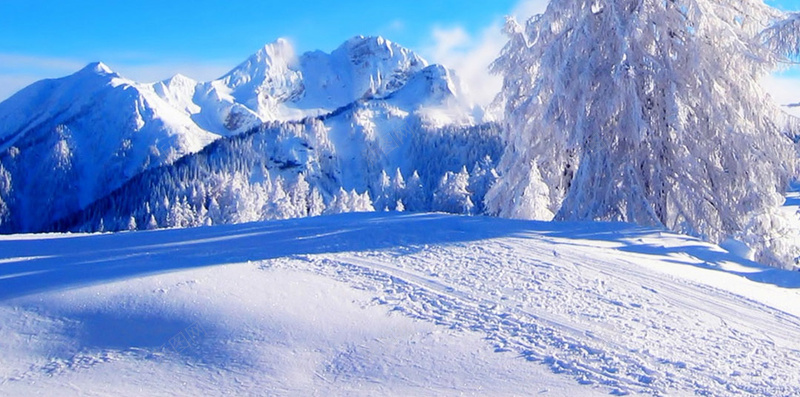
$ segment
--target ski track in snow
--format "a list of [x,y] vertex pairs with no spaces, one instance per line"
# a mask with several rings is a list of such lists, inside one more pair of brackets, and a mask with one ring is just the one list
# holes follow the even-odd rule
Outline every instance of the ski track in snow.
[[[0,317],[0,369],[0,396],[11,390],[35,391],[50,379],[78,394],[85,394],[86,379],[122,376],[144,391],[168,395],[242,393],[289,394],[484,394],[489,384],[494,395],[517,395],[555,390],[555,394],[735,395],[800,396],[800,313],[797,274],[761,267],[691,238],[620,224],[557,224],[437,215],[348,214],[340,216],[213,228],[92,236],[42,236],[40,244],[31,236],[0,237]],[[175,354],[166,343],[175,335],[187,336],[188,354]],[[323,305],[324,301],[363,302],[353,313]],[[474,336],[488,353],[463,350]],[[570,380],[574,388],[566,388],[537,371]],[[186,331],[202,320],[202,342]],[[146,380],[170,374],[164,386]],[[394,313],[392,318],[376,320],[375,313]],[[107,393],[124,393],[108,382]],[[253,319],[267,310],[273,318]],[[319,322],[329,329],[319,337]],[[473,380],[482,370],[488,380]],[[188,383],[188,389],[170,389]]]
[[313,256],[263,265],[307,270],[350,283],[355,287],[379,294],[374,301],[415,318],[458,330],[480,331],[498,352],[513,351],[528,360],[549,366],[553,372],[572,375],[580,384],[612,386],[612,394],[646,393],[658,395],[682,390],[708,396],[739,393],[777,396],[800,395],[800,352],[797,344],[787,347],[778,346],[774,340],[791,341],[800,339],[800,318],[731,293],[672,277],[658,277],[628,260],[612,260],[595,246],[556,248],[551,240],[532,238],[485,242],[455,247],[425,247],[410,253],[392,251]]

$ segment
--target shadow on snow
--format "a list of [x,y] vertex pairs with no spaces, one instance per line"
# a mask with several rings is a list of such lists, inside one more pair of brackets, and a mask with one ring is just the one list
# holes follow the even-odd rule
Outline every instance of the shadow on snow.
[[[56,290],[186,269],[304,255],[374,250],[425,245],[465,243],[500,237],[539,238],[562,238],[619,243],[618,250],[650,255],[668,256],[668,261],[737,274],[754,281],[790,288],[800,288],[800,273],[770,268],[742,259],[696,239],[620,223],[572,223],[519,221],[494,218],[426,214],[367,213],[190,229],[181,229],[96,235],[74,235],[11,236],[0,239],[0,301],[45,291]],[[671,247],[645,243],[642,237],[652,237],[661,233],[682,240],[681,244]],[[735,272],[720,267],[726,262],[736,263],[747,271]]]

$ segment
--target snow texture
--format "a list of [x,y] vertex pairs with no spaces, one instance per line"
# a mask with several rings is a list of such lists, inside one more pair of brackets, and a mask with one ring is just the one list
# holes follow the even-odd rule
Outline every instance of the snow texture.
[[167,394],[221,394],[482,395],[740,395],[783,396],[800,394],[800,311],[797,306],[800,274],[762,266],[690,237],[619,223],[550,223],[432,214],[369,213],[192,229],[93,235],[19,235],[0,238],[0,395],[107,393],[116,395]]

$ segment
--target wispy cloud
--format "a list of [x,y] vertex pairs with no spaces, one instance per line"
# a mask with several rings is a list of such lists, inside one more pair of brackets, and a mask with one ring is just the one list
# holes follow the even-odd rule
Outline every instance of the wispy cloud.
[[433,30],[431,34],[432,41],[427,47],[422,49],[422,54],[432,62],[442,64],[454,70],[462,83],[462,88],[469,97],[478,104],[486,106],[492,101],[502,86],[502,78],[489,73],[489,66],[497,56],[505,43],[505,39],[501,33],[499,23],[486,28],[477,36],[470,35],[463,27],[457,26],[448,28],[438,27]]
[[512,11],[510,15],[515,17],[521,22],[526,20],[534,15],[543,13],[546,9],[546,8],[550,0],[523,0],[518,3]]
[[406,25],[404,21],[399,19],[395,19],[385,26],[381,31],[387,34],[392,33],[397,33],[405,31]]
[[[495,21],[476,35],[470,35],[463,26],[435,27],[430,35],[431,40],[421,51],[424,56],[433,62],[442,64],[456,71],[472,100],[481,105],[487,105],[493,100],[502,87],[502,77],[489,74],[489,66],[497,57],[508,40],[501,32],[503,21]],[[768,77],[761,83],[777,104],[783,105],[800,103],[800,69]],[[549,0],[525,0],[518,3],[508,14],[521,22],[526,21],[529,17],[544,12]],[[793,112],[800,116],[800,110]]]
[[800,103],[800,74],[794,73],[782,73],[769,76],[761,81],[761,85],[771,96],[774,102],[780,106],[784,106],[784,110],[795,116],[800,117],[800,108],[796,107],[785,107],[789,105]]
[[[424,56],[433,62],[442,64],[455,70],[470,98],[478,104],[486,106],[493,100],[502,87],[502,77],[490,74],[489,69],[490,64],[497,58],[508,39],[502,33],[503,20],[496,20],[473,36],[463,26],[435,27],[430,35],[431,40],[421,51]],[[508,14],[520,20],[525,20],[530,17],[545,10],[548,0],[525,0],[517,4]]]
[[85,65],[85,63],[71,59],[33,56],[21,54],[0,53],[0,100],[3,100],[30,84],[41,79],[58,77],[72,73]]
[[67,71],[76,69],[86,64],[73,59],[44,57],[16,54],[0,53],[0,71],[5,72],[5,71],[40,70]]

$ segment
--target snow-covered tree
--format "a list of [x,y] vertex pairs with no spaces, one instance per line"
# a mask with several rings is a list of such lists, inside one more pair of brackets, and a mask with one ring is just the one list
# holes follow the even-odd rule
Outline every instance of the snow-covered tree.
[[393,209],[396,199],[396,195],[393,189],[392,181],[384,169],[381,172],[378,178],[377,187],[375,193],[375,208],[381,211],[389,211]]
[[351,193],[352,197],[352,203],[351,212],[374,212],[375,210],[371,199],[368,190],[361,194],[358,194],[354,189]]
[[0,162],[0,226],[7,222],[10,215],[9,210],[8,204],[6,202],[10,196],[11,192],[11,179],[10,175],[7,170],[3,166]]
[[407,211],[423,211],[426,207],[428,202],[423,184],[420,177],[419,173],[415,170],[409,178],[406,184],[406,188],[403,195],[403,202],[405,205],[404,209]]
[[290,203],[292,208],[286,211],[290,217],[307,217],[309,212],[308,200],[311,193],[311,188],[309,184],[306,180],[304,173],[299,173],[296,181],[289,192]]
[[209,199],[207,216],[209,221],[206,223],[212,225],[215,224],[222,224],[222,211],[216,197],[210,197]]
[[406,184],[400,168],[396,168],[394,177],[392,179],[392,189],[393,193],[392,199],[395,200],[393,210],[399,212],[405,212],[405,205],[403,199],[406,193]]
[[308,198],[308,216],[317,216],[322,215],[325,209],[325,205],[323,197],[318,188],[314,187],[311,192]]
[[126,226],[125,229],[130,231],[134,231],[138,229],[136,220],[134,216],[131,216],[128,221]]
[[336,214],[354,212],[371,212],[375,211],[370,198],[369,193],[365,191],[363,194],[359,194],[354,190],[348,192],[341,188],[340,187],[337,193],[332,200],[325,212],[325,214]]
[[154,215],[151,214],[149,217],[146,227],[147,230],[154,230],[158,228],[159,227]]
[[434,210],[460,214],[472,214],[475,206],[471,199],[471,194],[468,190],[469,180],[469,173],[467,172],[466,167],[462,167],[462,169],[459,173],[447,172],[440,182],[439,186],[434,194]]
[[349,212],[350,200],[350,194],[342,188],[340,187],[337,193],[333,197],[331,201],[324,212],[324,214],[329,215],[345,213]]
[[[744,234],[753,216],[777,207],[797,164],[794,146],[778,125],[779,111],[758,83],[783,56],[774,49],[786,52],[799,42],[774,45],[775,37],[797,37],[784,26],[766,36],[763,28],[774,25],[783,16],[760,0],[552,0],[544,14],[533,17],[523,27],[510,18],[505,28],[510,40],[492,68],[504,76],[502,98],[505,102],[507,148],[499,166],[503,177],[486,197],[490,212],[504,216],[539,218],[553,214],[560,220],[619,220],[666,227],[717,241]],[[754,243],[756,250],[766,251],[768,244],[763,239]]]
[[494,163],[490,156],[487,156],[475,163],[470,174],[468,190],[472,193],[471,199],[475,205],[475,213],[481,214],[485,212],[485,208],[484,199],[488,191],[498,178],[498,174],[494,168]]
[[395,171],[394,177],[392,179],[392,187],[396,195],[400,195],[406,189],[406,185],[405,180],[399,167]]

